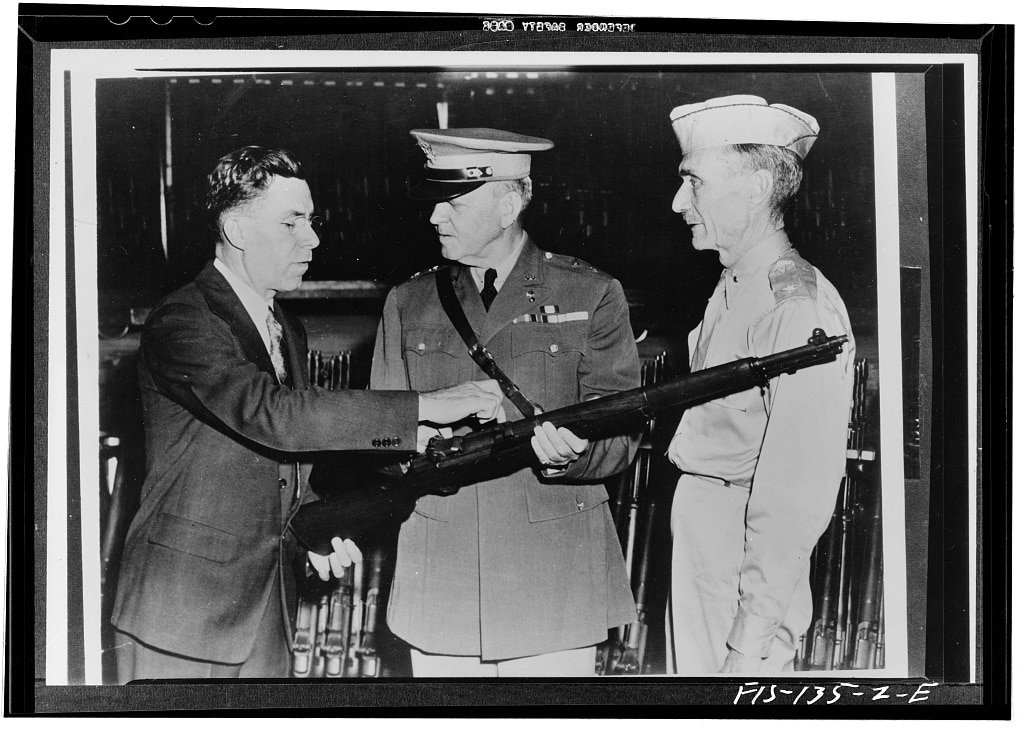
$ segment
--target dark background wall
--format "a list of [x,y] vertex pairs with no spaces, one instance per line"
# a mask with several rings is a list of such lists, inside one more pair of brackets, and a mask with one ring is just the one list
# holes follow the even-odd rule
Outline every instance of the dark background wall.
[[[806,181],[787,223],[794,242],[835,283],[848,303],[858,338],[874,338],[875,280],[870,76],[864,73],[767,72],[744,70],[543,70],[530,71],[481,70],[456,72],[413,70],[324,71],[105,80],[97,84],[99,236],[101,310],[115,329],[127,306],[152,306],[160,296],[189,280],[212,254],[212,243],[201,225],[201,197],[205,177],[222,155],[247,143],[286,147],[306,164],[316,205],[328,223],[307,280],[373,280],[390,285],[441,261],[426,206],[407,200],[406,189],[424,162],[408,130],[438,126],[437,102],[448,102],[450,127],[487,126],[553,139],[555,148],[534,158],[535,201],[527,213],[527,227],[546,249],[577,255],[617,276],[630,292],[638,327],[684,333],[697,323],[720,268],[714,255],[691,250],[688,231],[669,207],[677,185],[678,147],[667,118],[672,107],[721,95],[751,93],[804,110],[818,119],[823,131],[807,160]],[[161,194],[166,208],[167,254],[161,242]]]

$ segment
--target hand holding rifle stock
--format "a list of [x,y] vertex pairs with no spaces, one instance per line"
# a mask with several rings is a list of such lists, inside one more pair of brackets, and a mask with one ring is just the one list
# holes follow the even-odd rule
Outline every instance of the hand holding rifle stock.
[[[537,427],[548,421],[556,429],[562,426],[584,441],[633,432],[658,411],[680,407],[688,407],[757,386],[765,387],[772,378],[835,359],[848,339],[846,335],[829,337],[820,329],[815,329],[807,345],[760,358],[746,358],[662,382],[576,404],[517,421],[500,423],[466,435],[431,439],[425,453],[400,461],[374,465],[348,456],[315,469],[311,480],[321,499],[303,506],[293,518],[290,525],[299,539],[309,550],[330,554],[332,537],[339,536],[357,541],[375,532],[388,520],[405,520],[421,496],[453,494],[462,486],[509,473],[523,467],[535,455],[531,442]],[[326,491],[318,488],[320,484],[339,487]]]

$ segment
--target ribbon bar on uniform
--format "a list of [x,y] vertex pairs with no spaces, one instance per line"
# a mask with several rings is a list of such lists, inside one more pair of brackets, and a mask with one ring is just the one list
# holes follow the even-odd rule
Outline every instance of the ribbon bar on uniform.
[[561,323],[575,321],[584,321],[589,319],[589,313],[585,311],[568,313],[552,314],[539,313],[541,314],[525,314],[513,319],[512,323]]

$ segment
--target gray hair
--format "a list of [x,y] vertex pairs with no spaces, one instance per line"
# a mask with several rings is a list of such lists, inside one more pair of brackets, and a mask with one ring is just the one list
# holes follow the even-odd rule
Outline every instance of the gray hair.
[[495,194],[502,195],[509,192],[513,192],[518,194],[522,201],[522,206],[520,216],[525,211],[532,199],[533,189],[532,179],[528,176],[523,178],[514,180],[495,181],[500,188]]
[[800,187],[803,175],[801,158],[794,152],[785,148],[773,145],[743,143],[731,145],[729,148],[739,162],[742,170],[746,172],[765,170],[771,174],[774,181],[772,193],[769,203],[769,209],[772,216],[778,220],[782,219],[789,204]]

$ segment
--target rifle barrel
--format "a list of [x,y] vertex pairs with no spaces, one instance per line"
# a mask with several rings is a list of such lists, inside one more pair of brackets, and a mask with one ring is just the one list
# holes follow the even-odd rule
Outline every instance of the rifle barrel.
[[302,506],[290,521],[293,531],[307,548],[327,556],[331,551],[331,539],[335,536],[357,540],[378,528],[385,520],[407,518],[418,498],[430,494],[451,494],[464,485],[494,477],[524,464],[524,458],[533,453],[529,442],[535,428],[544,422],[571,429],[577,436],[592,440],[637,431],[656,411],[694,405],[759,385],[766,386],[772,378],[820,363],[834,360],[848,340],[846,335],[829,337],[820,329],[815,329],[807,345],[760,358],[748,358],[698,371],[685,376],[575,404],[518,421],[510,422],[449,439],[433,438],[425,453],[357,478],[355,487]]
[[408,474],[424,473],[481,461],[508,459],[527,449],[535,428],[545,422],[561,427],[571,428],[576,435],[587,439],[602,438],[639,427],[657,411],[694,405],[759,385],[764,386],[774,377],[813,365],[833,360],[848,340],[846,335],[829,337],[817,328],[807,345],[760,358],[748,358],[702,370],[673,379],[576,404],[460,437],[433,440],[425,454],[414,458],[408,463]]

